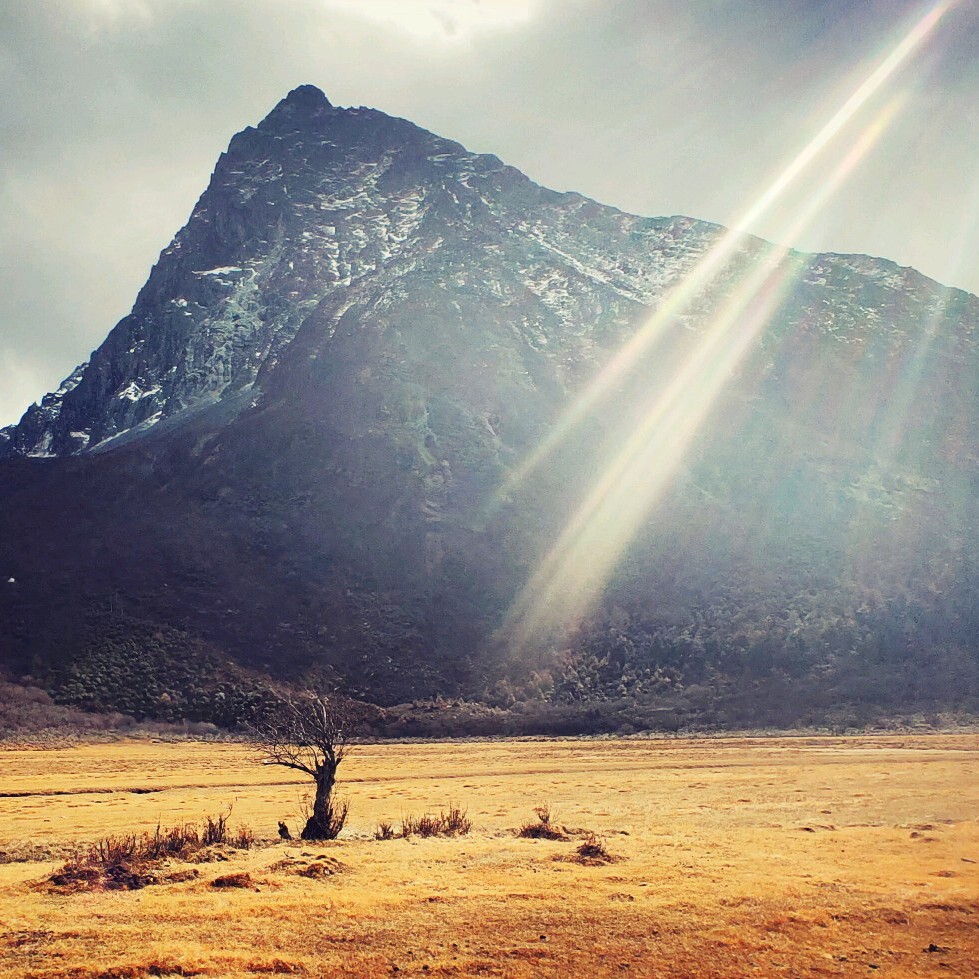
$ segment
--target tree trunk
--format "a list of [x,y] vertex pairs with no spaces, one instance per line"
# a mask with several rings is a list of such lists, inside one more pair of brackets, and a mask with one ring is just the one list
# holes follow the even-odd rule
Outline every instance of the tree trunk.
[[315,781],[316,789],[311,813],[300,837],[305,840],[321,840],[335,838],[340,828],[334,825],[334,815],[331,803],[331,797],[335,781],[336,766],[325,765],[318,769]]

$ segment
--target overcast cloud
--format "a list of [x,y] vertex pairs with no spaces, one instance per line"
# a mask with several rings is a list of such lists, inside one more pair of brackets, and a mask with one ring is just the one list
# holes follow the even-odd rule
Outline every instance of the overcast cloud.
[[[9,423],[68,374],[128,311],[156,258],[186,219],[232,134],[262,118],[289,89],[306,82],[318,85],[336,105],[372,105],[513,164],[539,182],[647,215],[679,213],[730,224],[748,207],[934,0],[424,0],[5,0],[0,8],[0,382],[0,424]],[[979,14],[972,0],[959,0],[926,41],[753,231],[781,240],[788,222],[867,126],[889,108],[890,122],[868,156],[810,226],[787,243],[806,249],[871,253],[910,265],[946,283],[979,293]]]

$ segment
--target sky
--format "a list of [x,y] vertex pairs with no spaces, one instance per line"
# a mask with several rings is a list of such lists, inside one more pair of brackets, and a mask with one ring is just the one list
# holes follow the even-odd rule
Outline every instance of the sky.
[[[979,8],[975,0],[308,0],[4,0],[0,7],[0,356],[0,425],[11,423],[80,364],[130,309],[156,258],[186,220],[232,134],[259,121],[292,87],[317,84],[337,106],[374,106],[514,165],[536,181],[644,215],[683,214],[745,229],[808,251],[860,252],[891,259],[954,286],[979,293]],[[828,193],[825,176],[845,172]]]

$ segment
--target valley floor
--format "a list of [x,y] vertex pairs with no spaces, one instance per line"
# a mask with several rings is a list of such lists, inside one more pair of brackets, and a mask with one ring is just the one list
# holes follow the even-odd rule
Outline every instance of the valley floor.
[[[800,738],[467,742],[357,746],[341,767],[341,792],[351,800],[350,820],[341,840],[323,845],[278,842],[275,826],[281,818],[297,830],[302,785],[287,770],[263,767],[247,745],[127,742],[53,750],[0,751],[0,905],[0,976],[84,979],[170,975],[449,976],[549,977],[979,976],[979,735]],[[56,892],[42,882],[59,868],[71,843],[200,819],[233,807],[232,823],[250,825],[267,843],[216,862],[193,864],[197,877],[134,891]],[[377,823],[445,808],[453,802],[469,810],[473,832],[456,838],[374,840]],[[596,831],[618,861],[593,867],[570,861],[582,837],[559,842],[518,838],[514,831],[548,803],[557,824]],[[252,887],[214,889],[215,877],[247,871]]]

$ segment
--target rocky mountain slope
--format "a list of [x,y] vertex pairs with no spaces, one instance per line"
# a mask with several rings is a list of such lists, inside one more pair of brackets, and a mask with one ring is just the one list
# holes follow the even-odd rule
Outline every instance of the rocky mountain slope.
[[683,219],[651,221],[630,217],[576,195],[548,192],[494,157],[469,154],[461,146],[371,109],[335,109],[320,91],[308,85],[293,91],[259,126],[236,135],[187,223],[161,255],[129,316],[119,323],[93,357],[4,434],[6,455],[61,456],[105,447],[175,416],[250,389],[263,368],[271,368],[311,313],[331,302],[334,325],[355,306],[362,291],[387,292],[396,303],[405,277],[449,276],[440,286],[466,294],[467,300],[513,306],[510,329],[518,341],[547,352],[552,363],[584,357],[595,341],[585,334],[621,326],[637,304],[651,304],[709,243],[715,228]]
[[[644,352],[524,480],[512,478],[596,375],[724,237],[724,229],[684,217],[645,219],[538,186],[512,168],[373,109],[337,109],[317,89],[304,85],[232,141],[186,225],[163,252],[132,309],[89,360],[0,437],[0,660],[15,675],[32,673],[69,702],[162,715],[231,718],[263,675],[330,682],[382,703],[437,695],[471,697],[508,707],[615,704],[725,721],[819,718],[836,710],[979,707],[975,558],[979,300],[876,258],[782,252],[755,238],[739,240],[717,273],[672,316],[657,343]],[[717,399],[597,603],[563,635],[518,649],[507,632],[507,612],[619,442],[641,421],[638,409],[682,371],[745,280],[768,262],[782,283],[762,328],[749,336]]]

